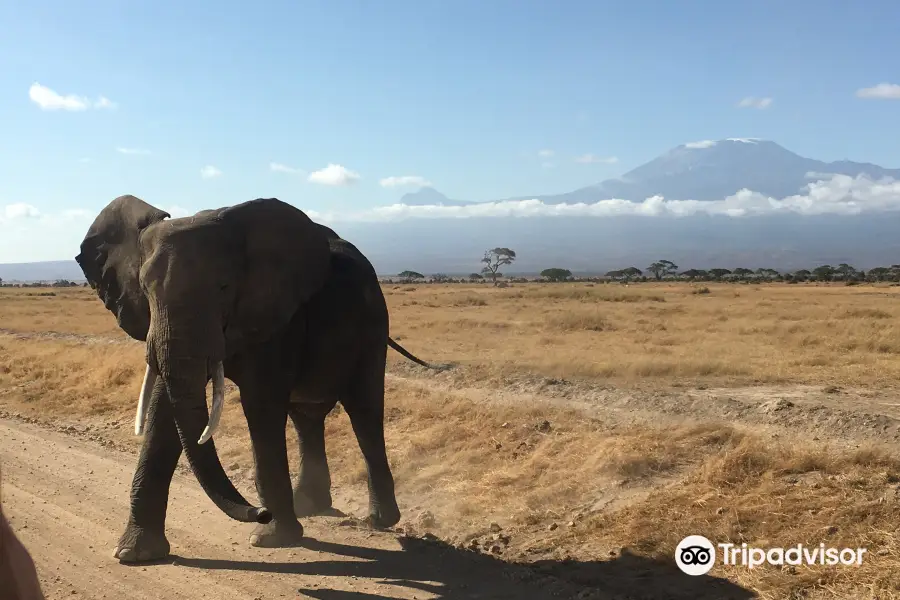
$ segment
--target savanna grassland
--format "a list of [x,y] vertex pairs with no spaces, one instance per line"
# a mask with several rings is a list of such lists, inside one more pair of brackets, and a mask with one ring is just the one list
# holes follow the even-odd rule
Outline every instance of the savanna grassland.
[[[759,546],[867,547],[861,566],[716,567],[712,572],[766,598],[900,598],[900,498],[900,287],[809,284],[529,284],[504,288],[464,284],[385,285],[394,338],[426,362],[453,364],[446,372],[428,371],[389,351],[385,433],[404,518],[399,527],[409,536],[431,534],[451,544],[537,567],[542,573],[591,585],[610,575],[603,565],[637,555],[668,569],[677,543],[687,534]],[[123,448],[137,449],[141,441],[130,433],[143,370],[144,346],[127,338],[90,289],[80,288],[4,288],[0,290],[0,414],[65,426]],[[345,414],[330,415],[326,437],[337,508],[361,516],[367,500],[365,467]],[[232,388],[216,443],[228,471],[237,482],[252,477],[252,457],[236,390]],[[290,428],[291,462],[296,474],[296,437]]]

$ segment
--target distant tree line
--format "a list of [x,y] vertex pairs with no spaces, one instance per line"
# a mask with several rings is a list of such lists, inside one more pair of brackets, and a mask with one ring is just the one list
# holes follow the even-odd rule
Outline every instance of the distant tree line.
[[81,284],[64,279],[60,279],[50,283],[46,281],[18,283],[10,283],[4,282],[0,277],[0,287],[18,288],[53,287],[88,287],[87,283]]
[[[733,269],[715,268],[706,270],[693,268],[678,272],[678,266],[670,261],[661,260],[647,267],[647,272],[656,280],[669,279],[695,281],[764,281],[801,282],[811,281],[828,282],[836,281],[851,282],[900,282],[900,264],[887,267],[876,267],[867,271],[855,268],[845,262],[835,266],[827,264],[818,266],[812,269],[801,269],[791,272],[784,272],[771,268],[758,268],[754,269],[739,267]],[[645,280],[649,279],[641,270],[635,267],[606,272],[606,277],[615,280]]]
[[[900,282],[900,264],[873,268],[865,271],[843,262],[835,266],[827,264],[810,269],[801,269],[790,272],[769,268],[750,269],[745,267],[700,269],[692,268],[682,270],[671,260],[658,260],[642,270],[634,266],[609,271],[603,276],[581,277],[574,276],[571,270],[561,267],[549,267],[540,272],[541,280],[554,282],[569,281],[598,281],[639,282],[652,281],[744,282],[833,282],[838,281],[850,283],[875,282]],[[489,281],[496,286],[503,275],[499,270],[501,266],[511,264],[516,258],[515,252],[508,248],[495,248],[485,252],[481,262],[485,264],[480,273],[474,272],[467,277],[452,278],[440,272],[429,277],[418,272],[409,270],[401,272],[397,277],[403,282],[462,283],[481,283]],[[513,282],[527,282],[529,278],[520,277],[507,279]]]

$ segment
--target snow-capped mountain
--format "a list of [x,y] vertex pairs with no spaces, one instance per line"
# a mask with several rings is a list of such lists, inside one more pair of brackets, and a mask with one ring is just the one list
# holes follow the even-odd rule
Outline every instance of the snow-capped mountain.
[[720,200],[746,189],[778,199],[801,193],[811,181],[826,179],[835,174],[854,176],[865,174],[874,179],[889,177],[900,179],[900,169],[890,169],[871,164],[848,161],[825,162],[803,157],[771,141],[752,138],[732,138],[723,140],[693,142],[680,145],[617,178],[562,194],[540,196],[536,197],[548,204],[594,203],[600,200],[612,198],[636,201],[659,195],[668,200]]

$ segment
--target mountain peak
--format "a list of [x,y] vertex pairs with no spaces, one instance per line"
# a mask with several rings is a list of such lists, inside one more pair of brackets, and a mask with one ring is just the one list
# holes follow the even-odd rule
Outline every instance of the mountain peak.
[[704,201],[723,200],[745,189],[778,199],[804,193],[810,183],[810,173],[821,174],[820,180],[838,174],[854,177],[865,175],[874,179],[885,177],[900,179],[900,169],[890,169],[871,164],[846,161],[825,162],[801,156],[770,140],[747,137],[733,137],[716,140],[704,140],[685,143],[672,148],[654,159],[618,177],[567,193],[540,197],[544,202],[553,204],[568,203],[592,203],[607,199],[619,199],[640,202],[655,196],[661,196],[668,200],[689,200]]

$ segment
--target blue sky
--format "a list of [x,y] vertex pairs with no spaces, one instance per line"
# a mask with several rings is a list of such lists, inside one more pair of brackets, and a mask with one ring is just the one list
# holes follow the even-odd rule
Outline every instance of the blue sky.
[[824,160],[851,159],[900,168],[900,88],[884,88],[886,98],[861,98],[856,92],[883,83],[898,84],[900,4],[878,0],[863,5],[825,1],[699,2],[636,2],[493,0],[194,2],[128,0],[13,2],[0,0],[0,263],[71,258],[95,213],[114,197],[131,192],[160,207],[194,211],[272,195],[312,211],[350,211],[392,204],[415,185],[384,186],[387,177],[421,178],[452,198],[478,200],[567,191],[624,173],[676,145],[696,140],[747,137],[769,138],[800,154]]

